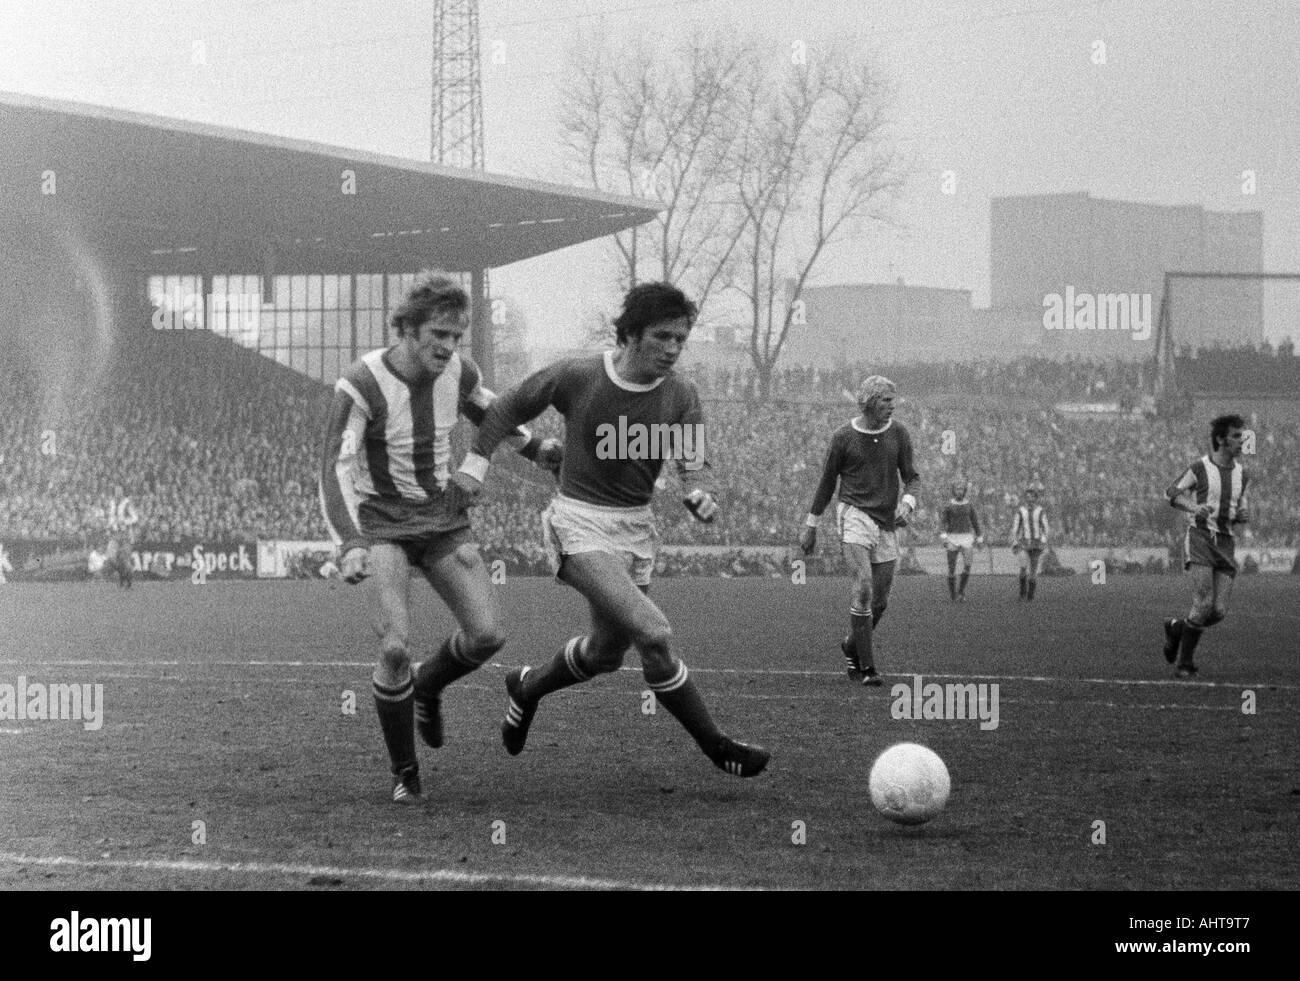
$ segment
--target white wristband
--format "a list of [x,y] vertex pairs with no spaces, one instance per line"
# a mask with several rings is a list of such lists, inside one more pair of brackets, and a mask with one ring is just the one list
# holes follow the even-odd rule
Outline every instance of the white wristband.
[[902,495],[902,503],[906,504],[912,511],[916,511],[916,498],[912,495],[906,493]]
[[814,529],[818,528],[820,520],[819,516],[809,513],[805,519],[805,526]]
[[489,467],[489,459],[472,452],[468,452],[462,462],[459,471],[472,477],[480,483],[484,483]]

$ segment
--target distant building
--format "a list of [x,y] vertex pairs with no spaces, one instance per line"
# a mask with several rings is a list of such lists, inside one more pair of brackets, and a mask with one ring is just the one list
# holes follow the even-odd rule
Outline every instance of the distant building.
[[[1170,206],[1098,199],[1082,192],[992,198],[990,235],[991,305],[984,309],[971,309],[969,290],[868,283],[806,288],[802,293],[807,323],[791,327],[781,359],[785,365],[835,366],[845,362],[998,359],[1020,356],[1145,359],[1152,356],[1166,271],[1259,272],[1262,268],[1262,212],[1211,212],[1198,205]],[[1174,340],[1181,347],[1257,345],[1264,339],[1264,288],[1258,281],[1178,281],[1174,301]]]
[[[983,346],[1000,349],[1034,348],[1043,356],[1150,357],[1166,271],[1212,271],[1257,272],[1262,270],[1262,212],[1211,212],[1198,205],[1171,206],[1098,199],[1081,192],[992,198],[990,230],[991,309],[982,316],[980,335]],[[1182,346],[1257,344],[1264,338],[1263,287],[1256,281],[1178,282],[1174,309],[1175,342]],[[1120,329],[1047,329],[1043,315],[1072,301],[1076,312],[1093,305],[1095,318],[1122,313],[1121,296],[1131,308]],[[1135,340],[1146,333],[1139,319],[1149,311],[1151,335]]]
[[783,364],[834,367],[847,363],[866,362],[886,363],[910,360],[967,360],[974,357],[975,317],[971,308],[971,290],[906,285],[901,278],[895,284],[851,284],[804,288],[802,295],[805,323],[791,325],[782,355]]

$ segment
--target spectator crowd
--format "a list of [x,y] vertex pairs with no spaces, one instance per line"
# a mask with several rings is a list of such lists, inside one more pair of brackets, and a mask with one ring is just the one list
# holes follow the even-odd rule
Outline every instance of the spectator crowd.
[[[780,372],[772,401],[745,401],[746,378],[696,369],[692,374],[705,401],[706,434],[723,509],[715,524],[698,525],[678,502],[687,490],[672,467],[666,467],[655,503],[664,544],[715,547],[707,553],[665,554],[665,572],[712,568],[716,574],[774,575],[779,560],[737,550],[743,546],[786,546],[794,541],[818,479],[831,433],[856,412],[847,396],[864,374],[884,370],[898,383],[904,402],[896,418],[911,430],[922,481],[920,508],[904,538],[909,547],[937,544],[940,516],[954,478],[967,478],[989,542],[1004,544],[1024,485],[1038,478],[1057,545],[1165,546],[1179,534],[1184,519],[1167,505],[1162,491],[1190,462],[1207,451],[1207,419],[1187,416],[1157,419],[1131,414],[1096,417],[1056,411],[1053,402],[1109,399],[1141,390],[1140,365],[1021,360],[1005,364],[849,366],[835,372],[793,368]],[[116,485],[130,495],[142,519],[136,538],[158,542],[190,538],[216,542],[326,538],[317,502],[316,479],[328,388],[210,334],[159,332],[122,341],[102,365],[89,367],[74,379],[51,379],[26,366],[0,366],[0,538],[96,542],[104,535],[104,508]],[[550,477],[503,450],[472,520],[486,552],[516,570],[544,571],[539,515],[555,484]],[[1293,423],[1259,421],[1254,455],[1246,458],[1255,490],[1249,535],[1256,543],[1283,546],[1300,544],[1300,429]],[[1260,357],[1281,363],[1279,354],[1241,351],[1232,363],[1241,378]],[[542,435],[559,434],[559,418],[550,412],[536,424]],[[455,436],[461,453],[467,440],[463,426]],[[1295,368],[1272,366],[1280,378]],[[971,394],[969,406],[953,395]]]

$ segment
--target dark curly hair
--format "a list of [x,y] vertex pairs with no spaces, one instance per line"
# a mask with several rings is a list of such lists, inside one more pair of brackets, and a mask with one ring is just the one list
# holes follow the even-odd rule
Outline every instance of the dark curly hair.
[[681,290],[667,282],[642,283],[629,290],[623,300],[622,311],[613,322],[616,330],[616,340],[618,344],[626,344],[631,339],[641,337],[646,327],[656,323],[686,317],[692,327],[698,314],[698,307]]
[[1218,450],[1220,441],[1225,439],[1232,428],[1244,428],[1245,420],[1239,414],[1224,414],[1212,419],[1210,429],[1212,450]]

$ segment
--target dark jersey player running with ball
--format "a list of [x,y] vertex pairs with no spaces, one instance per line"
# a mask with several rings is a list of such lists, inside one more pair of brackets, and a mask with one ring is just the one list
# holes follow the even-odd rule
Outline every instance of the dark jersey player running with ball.
[[[675,456],[684,476],[703,477],[702,412],[695,386],[672,372],[696,318],[696,305],[668,283],[647,283],[629,290],[615,324],[617,348],[600,355],[563,361],[535,373],[488,408],[475,443],[455,479],[470,497],[480,491],[492,451],[515,427],[553,406],[565,419],[564,456],[558,493],[543,516],[545,538],[559,579],[577,589],[590,603],[590,632],[570,639],[546,666],[514,669],[507,677],[508,707],[501,735],[511,755],[521,753],[540,700],[550,693],[618,669],[629,647],[640,656],[645,679],[656,698],[688,731],[707,756],[722,770],[745,778],[759,774],[769,761],[767,750],[733,740],[718,729],[685,666],[670,650],[671,630],[667,617],[647,595],[658,537],[649,505],[665,456]],[[699,521],[712,521],[718,506],[711,493],[699,486],[683,501]],[[674,432],[679,452],[665,454],[661,441],[614,438],[610,434],[640,434]]]

